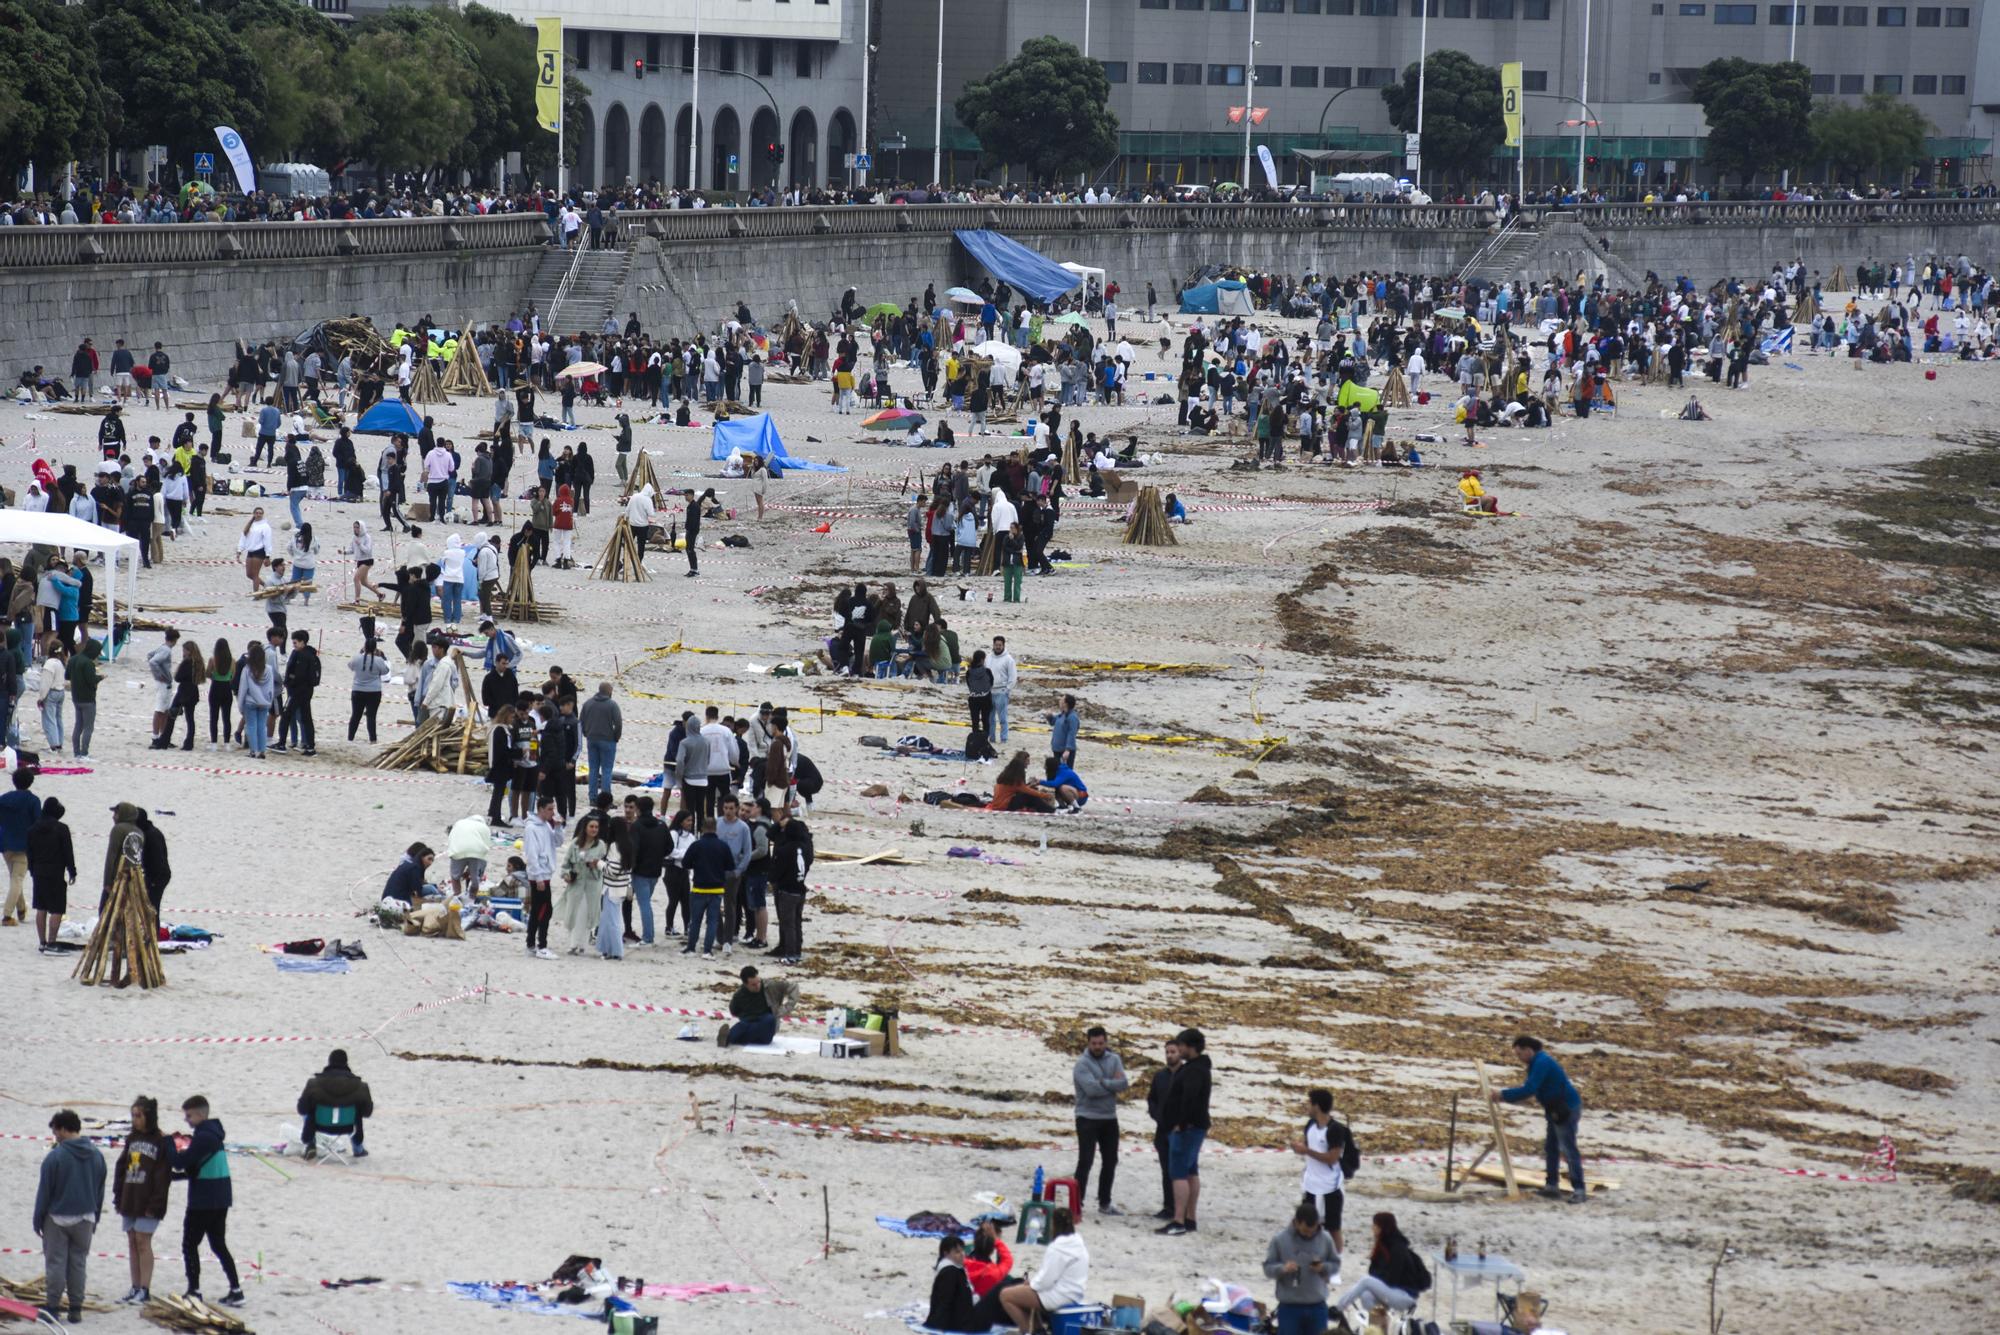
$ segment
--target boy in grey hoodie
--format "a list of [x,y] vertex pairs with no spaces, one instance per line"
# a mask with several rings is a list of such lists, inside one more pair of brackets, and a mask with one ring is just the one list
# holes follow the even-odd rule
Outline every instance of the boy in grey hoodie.
[[1086,1051],[1080,1055],[1073,1070],[1076,1127],[1080,1154],[1075,1172],[1079,1193],[1087,1195],[1090,1174],[1097,1151],[1102,1148],[1103,1170],[1098,1190],[1099,1212],[1104,1215],[1121,1215],[1112,1200],[1118,1148],[1117,1094],[1130,1086],[1121,1058],[1109,1050],[1107,1032],[1099,1025],[1088,1030]]
[[107,1171],[103,1153],[81,1136],[81,1122],[77,1113],[65,1108],[53,1116],[49,1125],[56,1142],[42,1162],[33,1213],[33,1229],[43,1239],[45,1256],[45,1310],[53,1320],[61,1308],[67,1291],[70,1322],[79,1322],[85,1297],[86,1267],[91,1239],[102,1212]]
[[1275,1279],[1280,1329],[1294,1328],[1285,1319],[1313,1321],[1318,1323],[1301,1325],[1296,1328],[1325,1330],[1325,1315],[1330,1287],[1339,1274],[1340,1260],[1329,1233],[1322,1227],[1316,1207],[1304,1202],[1296,1209],[1293,1223],[1271,1239],[1263,1267],[1266,1276]]

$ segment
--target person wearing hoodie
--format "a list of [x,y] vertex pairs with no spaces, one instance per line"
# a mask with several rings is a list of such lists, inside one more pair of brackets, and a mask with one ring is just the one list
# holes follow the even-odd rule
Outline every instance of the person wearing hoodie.
[[92,1236],[102,1214],[107,1171],[102,1153],[82,1136],[81,1119],[72,1109],[61,1109],[48,1124],[56,1142],[42,1162],[33,1212],[33,1230],[43,1241],[45,1260],[45,1298],[42,1308],[50,1325],[55,1322],[67,1293],[69,1322],[80,1323],[85,1294],[86,1266]]
[[107,896],[126,851],[126,841],[135,835],[140,840],[139,847],[143,850],[144,837],[139,821],[140,810],[134,803],[120,802],[112,808],[114,822],[108,838],[104,862],[102,890]]
[[128,1259],[132,1288],[120,1301],[131,1305],[149,1302],[154,1265],[153,1238],[169,1207],[173,1142],[160,1131],[158,1099],[141,1096],[131,1106],[131,1129],[114,1167],[113,1199],[127,1237]]
[[1339,1255],[1314,1206],[1303,1202],[1296,1208],[1293,1223],[1271,1239],[1263,1265],[1265,1276],[1276,1280],[1277,1335],[1324,1335],[1327,1324],[1327,1301],[1331,1282],[1339,1275]]
[[1174,1191],[1174,1218],[1155,1231],[1170,1237],[1197,1231],[1197,1208],[1200,1191],[1199,1154],[1210,1124],[1211,1064],[1205,1053],[1205,1037],[1195,1028],[1184,1029],[1174,1040],[1185,1056],[1167,1092],[1165,1123],[1169,1130],[1169,1169]]
[[59,798],[51,797],[42,803],[39,817],[29,831],[27,839],[27,857],[41,953],[59,953],[57,945],[61,924],[67,910],[67,894],[77,875],[71,832],[63,821],[65,809]]
[[88,758],[90,743],[94,729],[98,686],[103,674],[99,659],[102,647],[101,641],[86,637],[79,652],[71,659],[68,671],[69,691],[73,714],[72,755],[79,760]]
[[1086,1032],[1086,1050],[1076,1061],[1073,1072],[1078,1159],[1074,1174],[1080,1196],[1087,1196],[1093,1163],[1101,1149],[1104,1167],[1099,1182],[1098,1199],[1100,1215],[1114,1216],[1122,1213],[1113,1205],[1113,1185],[1117,1166],[1119,1130],[1116,1101],[1118,1093],[1129,1088],[1130,1083],[1119,1055],[1109,1050],[1107,1031],[1096,1025]]
[[935,1266],[929,1308],[923,1323],[928,1330],[985,1334],[992,1327],[975,1316],[975,1299],[965,1268],[965,1244],[958,1235],[950,1235],[940,1241],[938,1259]]
[[1084,1301],[1089,1275],[1089,1255],[1067,1207],[1059,1207],[1051,1213],[1050,1241],[1041,1266],[1026,1284],[1008,1286],[1000,1290],[1000,1307],[1022,1332],[1038,1328],[1045,1316]]
[[315,1115],[318,1108],[351,1108],[355,1114],[350,1138],[355,1158],[367,1157],[363,1141],[365,1120],[373,1115],[372,1098],[367,1083],[351,1071],[345,1049],[331,1051],[326,1068],[308,1080],[297,1102],[297,1110],[303,1119],[302,1139],[305,1147],[305,1157],[309,1160],[317,1157]]
[[200,1298],[200,1245],[207,1239],[230,1286],[221,1304],[240,1307],[245,1301],[234,1260],[227,1246],[227,1214],[234,1202],[223,1123],[211,1115],[206,1097],[194,1095],[184,1102],[183,1111],[191,1130],[187,1147],[175,1149],[172,1155],[173,1176],[190,1183],[183,1225],[182,1250],[190,1298]]
[[1399,1312],[1414,1311],[1420,1295],[1430,1287],[1432,1277],[1401,1230],[1393,1213],[1380,1212],[1373,1216],[1374,1239],[1369,1262],[1369,1273],[1332,1300],[1332,1327],[1343,1335],[1352,1335],[1354,1327],[1346,1320],[1346,1310],[1358,1300],[1367,1299],[1369,1308],[1380,1305]]

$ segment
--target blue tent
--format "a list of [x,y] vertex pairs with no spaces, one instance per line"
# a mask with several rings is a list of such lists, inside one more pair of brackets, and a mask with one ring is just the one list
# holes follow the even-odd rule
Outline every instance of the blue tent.
[[1197,285],[1181,292],[1180,312],[1184,314],[1252,314],[1253,310],[1244,283],[1232,280],[1221,280]]
[[725,461],[733,451],[764,456],[782,469],[800,471],[842,472],[845,468],[802,460],[789,454],[774,423],[767,414],[715,421],[712,430],[711,460]]
[[355,434],[400,434],[416,437],[423,429],[423,418],[412,406],[399,400],[384,400],[374,405],[361,416],[354,429]]
[[988,230],[958,230],[955,234],[960,243],[996,278],[1008,284],[1017,291],[1040,301],[1048,301],[1078,287],[1082,281],[1080,276],[1000,233]]

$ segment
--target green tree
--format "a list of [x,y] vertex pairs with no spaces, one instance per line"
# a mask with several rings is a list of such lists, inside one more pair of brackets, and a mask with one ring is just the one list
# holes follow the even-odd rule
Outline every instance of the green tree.
[[[1421,148],[1427,169],[1440,171],[1456,184],[1484,170],[1506,138],[1499,69],[1479,63],[1461,51],[1446,49],[1430,53],[1424,62],[1424,111]],[[1393,124],[1406,134],[1418,131],[1418,64],[1413,62],[1404,69],[1402,80],[1381,90]]]
[[1909,169],[1922,165],[1928,158],[1926,139],[1932,128],[1930,122],[1916,107],[1890,94],[1871,93],[1858,105],[1824,101],[1814,111],[1811,122],[1814,157],[1825,163],[1834,179],[1847,178],[1860,185],[1864,175],[1877,179],[1900,180]]
[[381,171],[427,170],[448,162],[462,151],[475,122],[470,102],[458,94],[477,74],[457,44],[434,42],[397,24],[364,30],[353,42],[347,66],[350,87],[368,128],[356,148]]
[[345,64],[349,44],[346,32],[297,0],[208,0],[207,8],[225,18],[264,73],[266,89],[260,140],[254,147],[264,161],[307,160],[330,164],[347,157],[365,128],[349,86]]
[[118,91],[122,107],[108,125],[112,145],[130,150],[161,143],[170,150],[170,160],[186,169],[194,151],[214,149],[214,126],[227,123],[241,132],[253,153],[259,153],[266,91],[263,69],[223,16],[186,0],[89,0],[87,11],[96,47],[102,84]]
[[0,0],[0,168],[9,179],[31,161],[39,165],[39,183],[51,180],[59,165],[103,148],[106,99],[98,77],[96,48],[83,13],[47,0]]
[[1694,100],[1702,106],[1708,129],[1703,159],[1719,176],[1738,175],[1746,187],[1758,172],[1768,173],[1803,161],[1812,148],[1810,69],[1796,62],[1761,64],[1729,56],[1711,61],[1700,70],[1692,89]]
[[1074,45],[1053,37],[1037,37],[1023,43],[1020,54],[964,88],[953,106],[959,121],[979,138],[983,158],[988,164],[1015,163],[1024,165],[1036,180],[1049,181],[1099,167],[1117,154],[1117,119],[1108,107],[1109,83],[1099,62],[1085,58]]

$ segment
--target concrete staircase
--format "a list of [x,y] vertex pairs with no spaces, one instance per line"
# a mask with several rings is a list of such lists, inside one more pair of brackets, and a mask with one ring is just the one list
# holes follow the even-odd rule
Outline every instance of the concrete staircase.
[[[629,249],[567,251],[551,246],[539,262],[525,299],[541,314],[543,328],[558,331],[599,331],[624,291],[632,260]],[[561,289],[574,264],[575,274],[566,293]]]
[[1529,261],[1540,252],[1543,243],[1540,234],[1525,227],[1516,227],[1490,244],[1461,274],[1461,278],[1491,284],[1520,279],[1528,267]]

